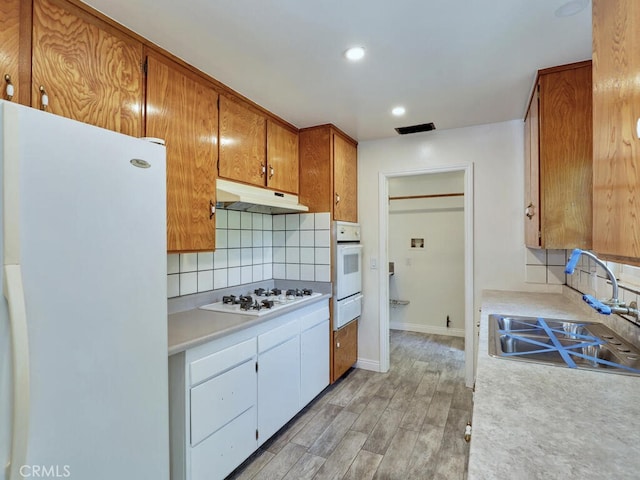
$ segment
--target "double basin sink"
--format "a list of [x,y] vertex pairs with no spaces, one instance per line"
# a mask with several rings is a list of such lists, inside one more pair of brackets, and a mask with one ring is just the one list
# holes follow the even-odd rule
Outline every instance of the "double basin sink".
[[582,369],[631,375],[640,375],[640,350],[600,323],[551,319],[536,317],[512,316],[493,314],[489,316],[489,354],[495,357]]

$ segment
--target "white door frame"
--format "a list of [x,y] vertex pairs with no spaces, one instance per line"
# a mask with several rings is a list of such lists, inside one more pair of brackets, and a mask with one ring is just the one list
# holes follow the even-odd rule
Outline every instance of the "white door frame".
[[[379,257],[381,266],[388,265],[388,220],[389,214],[388,195],[388,178],[463,171],[464,177],[464,294],[461,298],[465,305],[465,383],[468,387],[472,387],[474,380],[475,349],[474,332],[474,311],[473,228],[473,163],[460,164],[405,171],[388,171],[379,173]],[[379,279],[380,347],[380,371],[385,372],[389,370],[390,361],[389,342],[389,282],[387,268],[378,268]]]

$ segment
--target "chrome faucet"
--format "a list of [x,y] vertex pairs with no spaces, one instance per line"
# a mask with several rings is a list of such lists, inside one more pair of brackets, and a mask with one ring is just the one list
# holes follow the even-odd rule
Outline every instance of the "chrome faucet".
[[618,297],[618,281],[610,268],[593,253],[579,249],[574,249],[566,266],[565,271],[569,275],[573,274],[578,261],[582,254],[592,259],[598,265],[604,269],[607,274],[608,278],[612,285],[612,297],[608,300],[600,301],[591,295],[583,295],[583,300],[589,304],[593,308],[601,314],[609,315],[612,313],[634,316],[637,321],[640,313],[637,309],[634,301],[628,308]]

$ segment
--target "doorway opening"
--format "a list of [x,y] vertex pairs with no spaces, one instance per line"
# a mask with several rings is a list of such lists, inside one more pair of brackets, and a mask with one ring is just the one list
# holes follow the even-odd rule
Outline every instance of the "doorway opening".
[[[394,172],[381,172],[379,176],[379,229],[380,249],[379,256],[381,265],[387,265],[390,259],[390,243],[394,243],[393,252],[406,273],[417,277],[403,283],[404,291],[416,290],[408,286],[420,276],[418,267],[426,261],[434,242],[447,242],[429,236],[428,228],[438,228],[437,224],[419,225],[415,220],[426,219],[425,215],[436,213],[443,214],[430,217],[439,221],[459,218],[460,224],[449,232],[457,237],[448,251],[451,256],[458,246],[462,251],[462,262],[451,262],[451,269],[462,269],[458,274],[447,272],[446,258],[442,258],[436,272],[431,271],[429,275],[434,276],[443,275],[443,281],[458,283],[460,291],[449,294],[450,298],[437,298],[442,303],[450,302],[455,295],[459,309],[450,311],[448,323],[445,312],[451,307],[439,304],[433,310],[437,312],[430,324],[416,321],[414,316],[394,315],[393,321],[411,330],[464,337],[465,353],[465,384],[469,387],[473,386],[474,372],[474,330],[473,300],[474,296],[473,277],[473,164],[463,164],[429,169]],[[400,283],[399,277],[391,281],[387,269],[379,269],[380,313],[380,371],[388,371],[390,363],[389,332],[391,321],[390,300],[395,300],[394,308],[404,308],[400,304],[410,300],[390,296],[403,295],[398,287],[395,291],[393,282]],[[448,197],[430,197],[432,190],[428,185],[449,183],[440,193],[452,194]],[[421,206],[416,204],[411,206],[410,202],[423,202]],[[398,195],[398,191],[403,191],[409,195]],[[423,281],[437,281],[439,278],[427,279]],[[432,202],[430,207],[425,206],[427,201]],[[426,186],[420,194],[421,185]],[[434,209],[434,201],[439,203]]]

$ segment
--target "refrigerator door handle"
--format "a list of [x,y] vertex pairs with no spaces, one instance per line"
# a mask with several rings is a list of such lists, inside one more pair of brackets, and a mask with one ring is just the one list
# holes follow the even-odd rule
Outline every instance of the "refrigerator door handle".
[[24,477],[20,474],[20,468],[25,464],[27,451],[30,402],[30,382],[28,332],[21,266],[17,265],[5,265],[4,295],[7,300],[11,330],[11,338],[13,357],[13,413],[12,442],[10,463],[6,466],[8,480],[17,480]]

